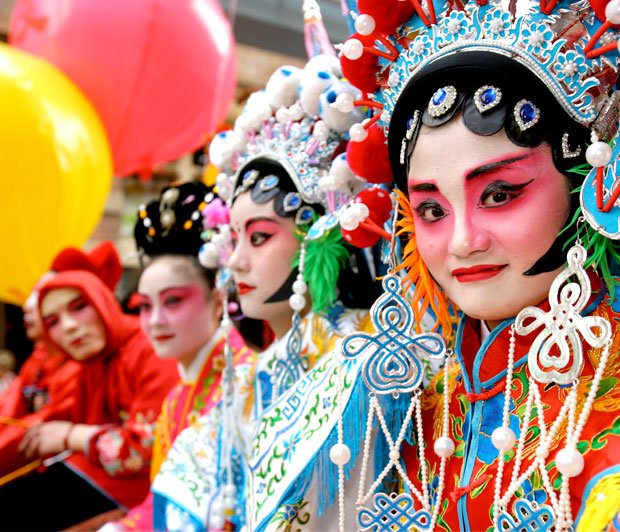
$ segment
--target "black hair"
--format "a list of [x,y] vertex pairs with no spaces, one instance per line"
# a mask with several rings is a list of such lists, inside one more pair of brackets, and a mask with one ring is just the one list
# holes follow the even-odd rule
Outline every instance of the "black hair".
[[[388,139],[390,161],[397,186],[406,194],[410,157],[415,145],[421,124],[431,127],[438,127],[450,121],[459,113],[466,127],[476,134],[486,136],[492,135],[504,129],[509,139],[517,146],[535,147],[546,141],[550,145],[554,164],[559,171],[568,178],[571,193],[580,186],[582,177],[569,170],[585,163],[585,151],[590,136],[587,128],[573,120],[561,106],[542,81],[526,67],[515,60],[496,53],[485,51],[462,51],[442,58],[425,68],[410,80],[399,98],[391,118]],[[533,275],[554,270],[563,265],[565,260],[563,250],[570,236],[570,231],[562,231],[550,249],[524,274]],[[448,111],[437,116],[432,116],[428,109],[430,100],[438,90],[449,86],[456,88],[455,101]],[[501,100],[492,108],[481,113],[475,104],[475,92],[485,85],[501,91]],[[526,129],[519,127],[515,110],[522,99],[539,110],[538,120]],[[570,222],[579,207],[578,194],[570,193],[570,211],[566,223]],[[411,118],[417,110],[420,117],[414,129],[407,134]],[[572,157],[565,157],[563,151],[571,151]],[[407,135],[406,146],[402,144]]]
[[202,267],[197,258],[200,249],[204,242],[203,237],[202,208],[216,196],[211,189],[198,180],[172,185],[163,189],[158,199],[153,200],[140,209],[134,231],[134,237],[140,254],[141,262],[144,255],[157,259],[169,256],[184,257],[200,276],[210,290],[214,288],[216,271]]

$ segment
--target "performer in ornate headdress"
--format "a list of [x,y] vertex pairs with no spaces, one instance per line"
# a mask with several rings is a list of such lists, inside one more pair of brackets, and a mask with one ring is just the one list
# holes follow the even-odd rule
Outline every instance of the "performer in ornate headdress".
[[[372,309],[377,335],[355,335],[343,343],[344,358],[366,357],[364,375],[373,393],[369,403],[381,423],[377,434],[367,433],[365,445],[388,440],[389,463],[371,479],[363,469],[357,504],[356,527],[362,530],[603,530],[620,509],[619,404],[620,351],[618,270],[620,226],[618,151],[617,35],[613,25],[620,23],[620,3],[614,0],[607,5],[550,1],[535,3],[460,2],[360,0],[355,35],[343,44],[342,70],[376,106],[372,119],[352,127],[347,160],[357,174],[372,179],[393,175],[400,190],[400,233],[406,240],[402,265],[414,287],[412,307],[399,300],[400,282],[393,274],[384,279],[385,292]],[[446,368],[420,396],[414,345],[439,346],[451,336],[451,316],[457,308],[460,318]],[[411,393],[410,417],[391,434],[385,425],[388,414],[377,408],[376,395]],[[416,314],[431,307],[442,337],[414,336]],[[386,314],[398,308],[404,328],[396,335]],[[400,479],[400,488],[387,488],[383,481],[390,470]],[[378,345],[380,336],[392,335],[391,345]]]
[[[358,97],[359,92],[341,79],[337,57],[323,53],[311,59],[304,69],[283,66],[270,78],[265,90],[252,95],[232,131],[218,135],[210,147],[210,161],[223,171],[217,182],[218,192],[231,205],[231,228],[234,250],[229,262],[244,315],[265,320],[273,330],[276,340],[260,355],[254,372],[245,383],[252,391],[235,390],[235,428],[248,445],[240,459],[247,460],[252,440],[271,441],[278,435],[269,425],[269,417],[281,412],[290,419],[295,412],[295,402],[321,401],[321,412],[335,411],[335,402],[293,392],[297,384],[344,335],[367,325],[367,312],[362,310],[373,297],[371,267],[365,253],[348,245],[339,228],[339,218],[334,214],[365,184],[357,180],[344,161],[348,127],[362,114],[345,114],[329,106],[342,94]],[[243,507],[247,498],[264,493],[260,485],[222,486],[211,458],[197,455],[213,428],[200,420],[197,431],[190,429],[181,434],[153,486],[157,493],[167,498],[168,515],[189,515],[193,524],[217,531],[229,521],[240,527],[246,520]],[[312,2],[314,37],[307,40],[313,52],[329,52],[328,44],[317,42],[321,27],[317,21],[316,3]],[[374,188],[371,195],[390,203],[387,192]],[[260,457],[250,463],[250,469],[263,468]],[[368,245],[378,240],[379,236],[369,237]],[[253,529],[252,516],[247,516],[249,528]],[[314,450],[307,448],[308,459]],[[377,227],[385,220],[377,218]]]
[[[203,415],[221,417],[222,379],[226,356],[230,356],[234,366],[251,363],[254,356],[228,318],[228,311],[223,321],[223,295],[216,286],[216,272],[221,263],[217,255],[207,259],[199,251],[214,240],[225,238],[219,231],[228,224],[228,210],[219,198],[202,182],[187,182],[172,185],[163,190],[159,198],[140,207],[134,234],[141,257],[147,256],[151,259],[144,268],[139,281],[140,315],[142,326],[159,357],[177,359],[181,380],[166,396],[156,425],[151,466],[151,479],[155,478],[177,435]],[[149,493],[144,502],[132,509],[122,521],[107,525],[107,530],[153,530],[153,494]]]

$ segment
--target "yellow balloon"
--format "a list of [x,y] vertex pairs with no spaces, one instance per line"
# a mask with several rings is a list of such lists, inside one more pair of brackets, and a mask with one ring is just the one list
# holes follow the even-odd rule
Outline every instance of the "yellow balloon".
[[66,246],[82,246],[91,234],[100,219],[112,182],[112,158],[105,131],[92,105],[72,82],[50,63],[0,42],[0,173],[0,297],[1,301],[22,305],[40,276],[47,270],[56,254]]

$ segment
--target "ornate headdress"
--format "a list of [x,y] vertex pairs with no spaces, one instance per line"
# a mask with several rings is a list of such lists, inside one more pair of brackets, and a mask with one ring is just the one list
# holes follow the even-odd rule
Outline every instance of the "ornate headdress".
[[[513,141],[531,146],[547,139],[554,149],[556,164],[563,159],[566,168],[576,166],[583,155],[593,168],[586,177],[581,194],[581,206],[585,217],[600,234],[610,238],[620,238],[619,208],[616,204],[620,190],[616,182],[618,94],[613,92],[618,77],[618,53],[616,24],[620,22],[620,5],[615,0],[606,5],[597,2],[593,10],[587,2],[560,2],[556,0],[511,4],[507,9],[499,2],[452,2],[384,1],[360,0],[355,34],[342,45],[342,70],[352,83],[367,93],[367,99],[373,102],[374,117],[352,127],[347,159],[355,172],[370,181],[389,178],[392,170],[397,179],[406,169],[412,141],[420,124],[438,125],[450,119],[457,110],[462,110],[467,126],[481,134],[490,134],[504,126]],[[478,86],[474,86],[466,71],[470,67],[486,68],[490,80],[500,61],[533,80],[530,90],[525,90],[517,77],[505,85],[518,85],[521,93],[504,94],[507,90],[477,76]],[[424,80],[447,68],[454,72],[455,83],[433,87]],[[551,123],[558,134],[551,139],[538,132],[549,128]],[[373,152],[372,163],[361,154]],[[398,104],[407,99],[406,107]]]
[[[346,228],[351,224],[351,203],[353,196],[369,185],[356,177],[347,164],[345,152],[349,138],[348,129],[363,117],[363,103],[355,109],[353,102],[361,97],[360,91],[342,79],[340,64],[331,45],[323,40],[319,42],[321,24],[316,25],[318,9],[315,2],[305,2],[306,32],[314,28],[307,40],[309,56],[321,51],[310,59],[303,69],[284,65],[272,75],[264,89],[252,94],[232,130],[220,133],[210,145],[209,160],[222,171],[217,180],[217,193],[231,204],[243,192],[250,191],[252,199],[259,204],[273,199],[275,212],[282,217],[294,217],[304,241],[298,264],[309,285],[315,309],[322,310],[333,301],[338,273],[349,253],[345,250],[338,227],[341,217]],[[290,302],[296,309],[305,307],[305,299],[294,297]],[[389,200],[386,191],[376,190],[368,193]],[[375,220],[379,226],[389,216],[389,210]],[[340,109],[342,101],[350,102],[350,108],[345,113]],[[375,244],[378,237],[365,239],[364,246]],[[326,266],[322,259],[339,264],[335,269]],[[305,288],[301,287],[295,296],[303,295]],[[351,242],[345,231],[344,240]],[[315,251],[319,259],[313,261]]]
[[171,185],[163,190],[158,198],[140,206],[138,212],[138,218],[134,230],[134,235],[139,252],[152,257],[164,254],[177,254],[195,256],[205,268],[214,269],[223,266],[227,257],[229,237],[228,218],[228,209],[213,190],[200,181],[190,181]]

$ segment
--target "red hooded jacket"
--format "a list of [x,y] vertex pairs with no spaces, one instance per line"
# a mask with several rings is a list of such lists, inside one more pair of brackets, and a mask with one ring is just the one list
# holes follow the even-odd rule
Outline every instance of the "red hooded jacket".
[[71,421],[102,427],[91,439],[86,453],[74,453],[66,463],[83,477],[120,504],[126,506],[133,506],[144,499],[149,487],[149,470],[155,422],[165,396],[179,378],[175,360],[164,360],[157,358],[147,338],[140,328],[137,318],[125,315],[110,289],[93,273],[82,271],[68,271],[57,274],[40,289],[39,306],[49,291],[60,288],[77,288],[97,311],[105,326],[107,341],[104,351],[82,363],[82,373],[69,418]]

